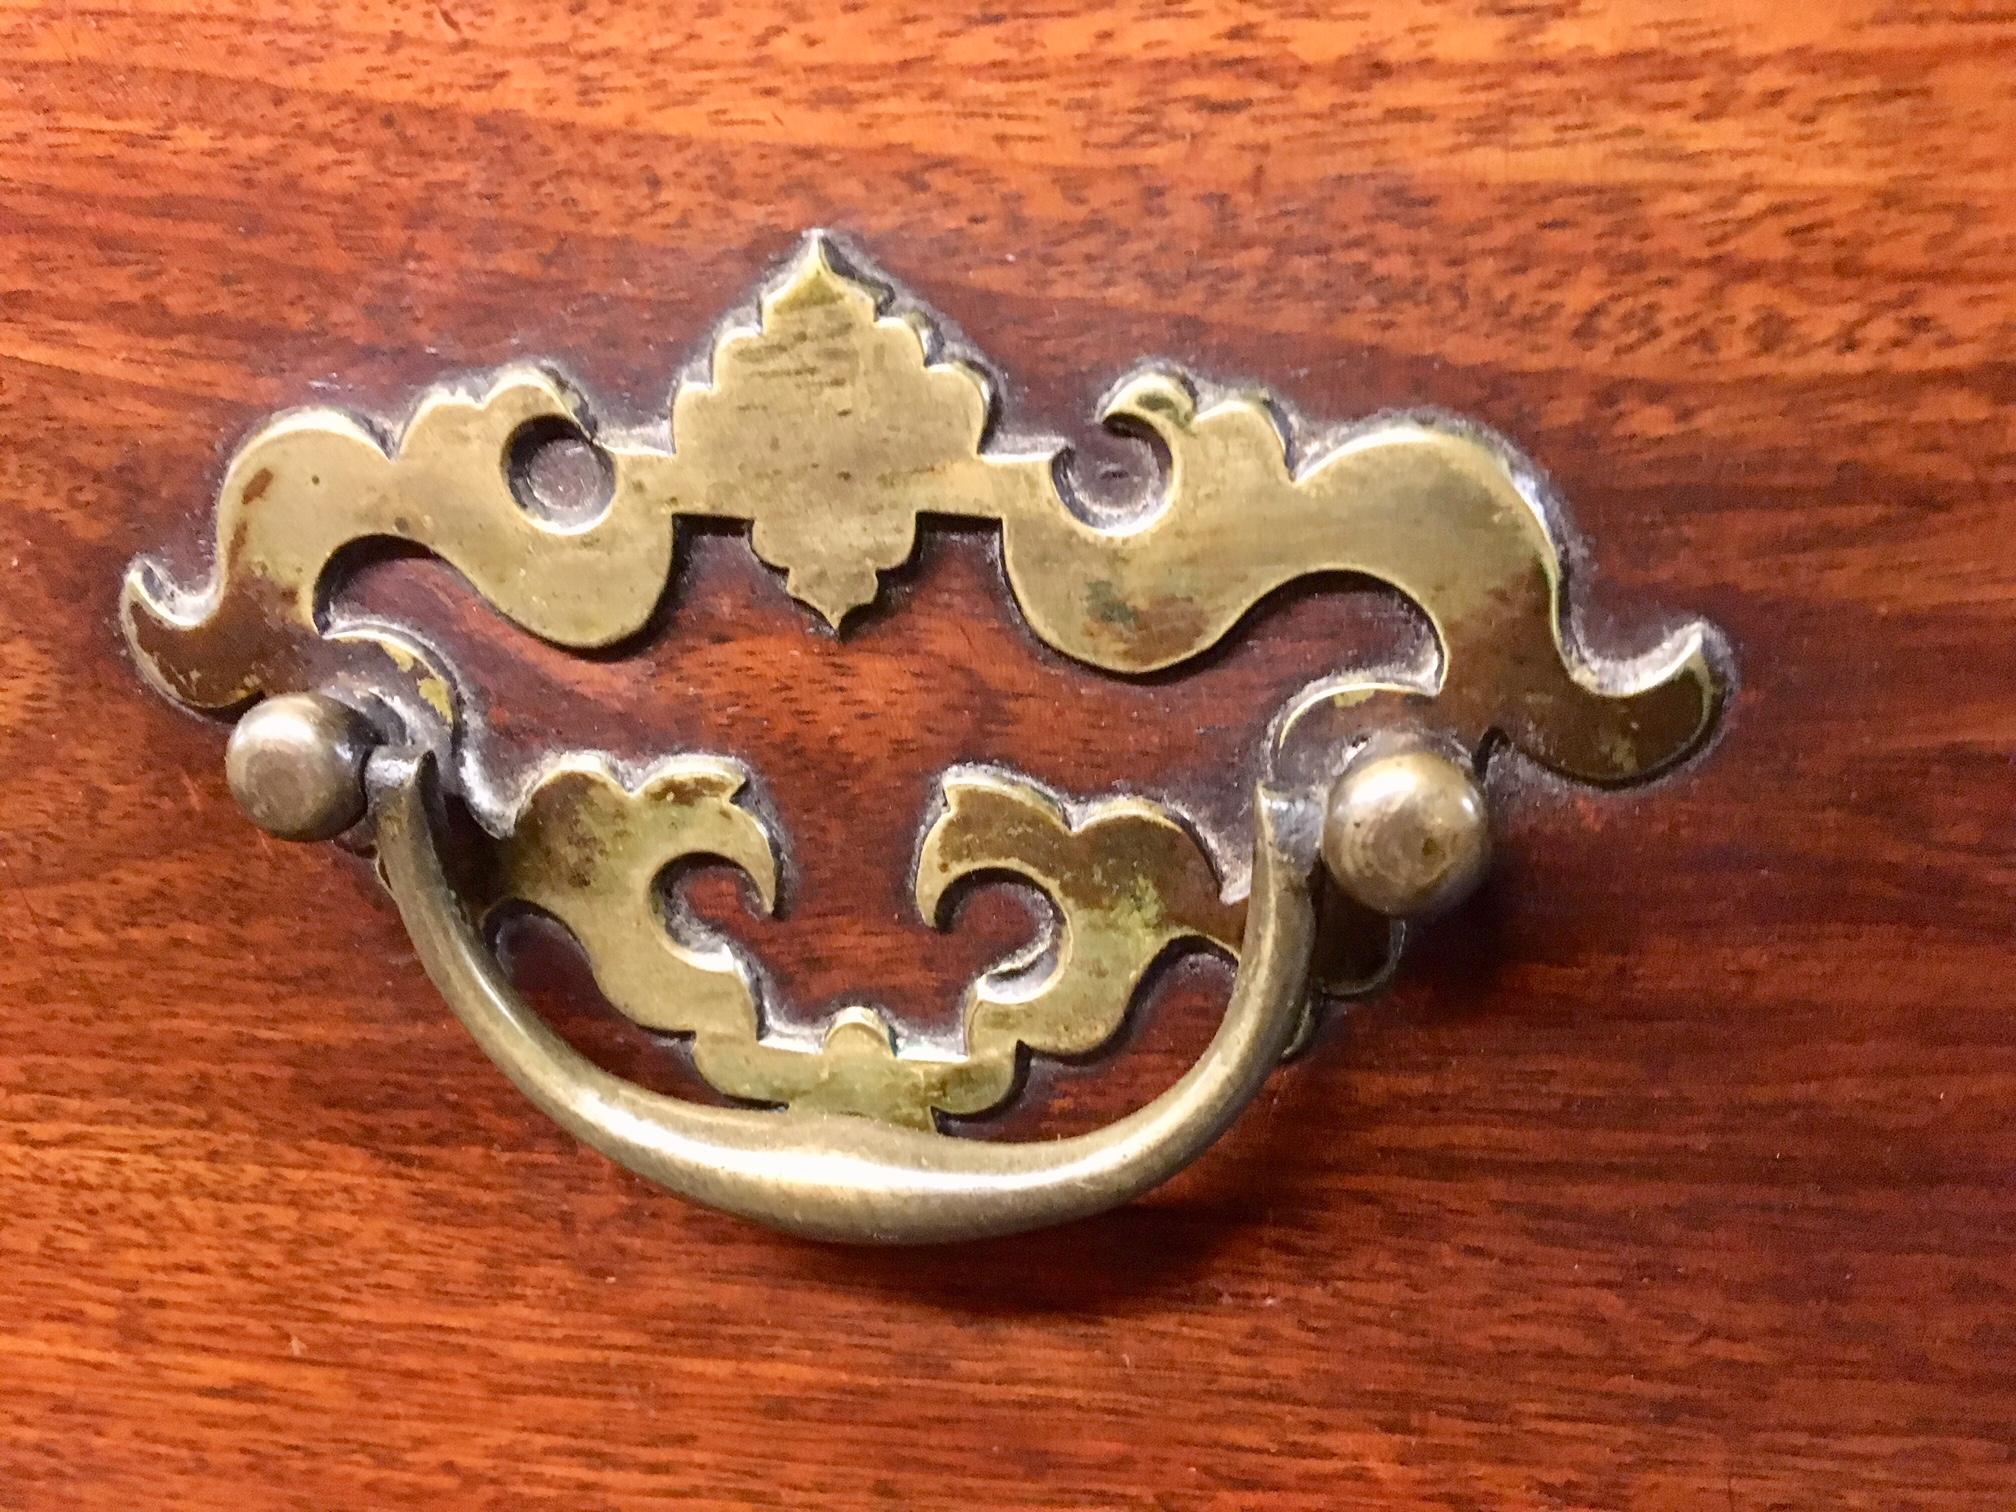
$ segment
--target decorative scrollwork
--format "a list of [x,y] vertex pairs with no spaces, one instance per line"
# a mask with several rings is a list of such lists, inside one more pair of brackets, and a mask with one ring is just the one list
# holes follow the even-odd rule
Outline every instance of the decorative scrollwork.
[[323,408],[282,415],[254,434],[228,466],[217,505],[214,573],[200,588],[176,584],[156,562],[136,561],[122,591],[122,620],[138,661],[157,686],[185,705],[214,711],[297,690],[358,697],[397,711],[409,742],[432,749],[496,841],[474,888],[485,911],[514,898],[549,911],[579,938],[608,997],[638,1024],[691,1037],[701,1074],[732,1096],[918,1126],[992,1107],[1013,1089],[1020,1052],[1083,1055],[1111,1037],[1156,959],[1184,939],[1237,949],[1244,905],[1226,901],[1204,848],[1165,809],[1131,797],[1069,811],[1030,782],[998,772],[953,771],[918,853],[917,907],[936,924],[950,885],[977,872],[1012,872],[1043,890],[1060,914],[1053,948],[1004,963],[969,987],[959,1047],[907,1044],[873,1005],[844,1008],[816,1044],[765,1031],[760,977],[728,947],[668,925],[658,880],[672,861],[705,855],[737,865],[773,907],[778,840],[738,798],[747,774],[720,757],[679,757],[628,786],[596,758],[565,758],[517,797],[481,779],[458,713],[465,692],[446,658],[407,629],[326,614],[332,566],[353,542],[390,537],[438,554],[508,619],[555,644],[605,648],[645,626],[673,570],[679,520],[746,521],[752,548],[836,632],[912,554],[922,515],[983,520],[999,528],[1006,583],[1036,637],[1092,669],[1132,677],[1180,666],[1217,645],[1266,594],[1311,573],[1358,572],[1392,585],[1426,612],[1441,651],[1435,669],[1389,678],[1347,670],[1306,690],[1274,724],[1277,755],[1303,743],[1342,752],[1370,714],[1396,705],[1474,758],[1496,732],[1556,771],[1596,783],[1631,780],[1678,760],[1710,727],[1717,694],[1698,625],[1627,665],[1594,668],[1567,633],[1563,559],[1530,474],[1509,449],[1469,427],[1434,419],[1384,419],[1299,450],[1267,396],[1245,391],[1205,399],[1183,373],[1144,370],[1116,389],[1101,418],[1156,439],[1167,463],[1162,493],[1117,522],[1092,522],[1072,505],[1060,448],[997,446],[988,383],[978,366],[939,356],[930,324],[842,265],[817,235],[744,325],[720,334],[707,378],[680,385],[661,433],[595,438],[614,478],[610,502],[588,522],[551,520],[518,500],[508,461],[528,426],[595,431],[582,399],[552,372],[515,366],[480,391],[431,390],[391,446],[361,419]]
[[1035,885],[1058,910],[1055,936],[984,974],[966,993],[962,1047],[900,1051],[895,1027],[872,1005],[849,1005],[833,1017],[818,1044],[761,1034],[758,983],[729,947],[685,938],[669,926],[657,883],[669,866],[694,857],[729,862],[750,878],[766,911],[776,903],[775,842],[756,815],[734,801],[746,778],[731,762],[691,757],[660,767],[633,789],[601,765],[571,761],[544,774],[469,890],[482,913],[516,899],[545,911],[565,925],[583,947],[604,995],[630,1019],[652,1030],[691,1036],[696,1069],[719,1090],[750,1101],[869,1116],[928,1129],[936,1113],[975,1114],[998,1104],[1016,1084],[1018,1047],[1060,1057],[1090,1053],[1116,1033],[1145,975],[1171,946],[1193,939],[1233,952],[1243,929],[1244,907],[1222,900],[1215,871],[1195,838],[1158,806],[1139,799],[1107,800],[1074,817],[1033,785],[1002,772],[962,770],[944,779],[942,807],[924,835],[915,879],[920,918],[942,928],[949,893],[966,878],[1005,872]]
[[219,501],[216,577],[201,592],[175,587],[151,562],[136,563],[123,594],[124,622],[143,667],[174,698],[205,709],[317,683],[374,656],[447,720],[452,678],[425,646],[384,626],[350,626],[324,637],[317,617],[328,565],[354,540],[391,536],[446,558],[506,617],[555,643],[586,648],[618,642],[646,621],[672,569],[675,517],[749,520],[756,552],[787,571],[787,588],[834,624],[876,595],[878,573],[908,559],[920,513],[997,521],[1009,583],[1033,631],[1052,647],[1102,670],[1135,675],[1177,665],[1209,649],[1267,592],[1314,572],[1357,571],[1385,581],[1421,604],[1442,642],[1442,721],[1476,741],[1498,728],[1537,759],[1583,780],[1623,781],[1678,758],[1706,731],[1714,696],[1698,625],[1606,682],[1572,653],[1563,632],[1562,561],[1538,507],[1503,451],[1462,427],[1396,420],[1360,429],[1297,469],[1265,396],[1240,393],[1199,409],[1187,378],[1157,371],[1136,376],[1108,404],[1105,420],[1154,432],[1170,457],[1164,499],[1116,527],[1092,524],[1074,512],[1058,485],[1056,451],[998,454],[987,446],[987,383],[972,366],[932,360],[930,330],[919,317],[880,315],[875,289],[837,267],[819,237],[764,300],[757,328],[729,330],[716,345],[712,383],[681,386],[672,408],[671,447],[632,441],[608,446],[616,481],[608,509],[586,526],[543,521],[516,503],[503,468],[513,435],[535,421],[588,425],[579,400],[553,375],[513,368],[475,399],[447,389],[427,396],[390,454],[360,420],[324,409],[285,415],[252,438],[230,465]]

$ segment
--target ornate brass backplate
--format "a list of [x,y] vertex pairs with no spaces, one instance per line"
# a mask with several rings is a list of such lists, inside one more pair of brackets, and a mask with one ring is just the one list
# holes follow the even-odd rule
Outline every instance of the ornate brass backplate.
[[[1399,941],[1400,919],[1453,902],[1483,871],[1489,832],[1479,774],[1498,738],[1571,780],[1614,785],[1662,771],[1702,744],[1716,716],[1720,684],[1698,624],[1624,665],[1593,660],[1571,638],[1559,533],[1529,465],[1480,429],[1441,418],[1383,418],[1330,437],[1295,437],[1262,393],[1213,392],[1176,370],[1142,370],[1116,388],[1102,419],[1155,440],[1166,461],[1161,494],[1115,522],[1087,518],[1064,484],[1058,448],[999,448],[983,371],[938,353],[931,324],[815,237],[762,297],[755,323],[722,331],[706,379],[679,385],[663,433],[598,437],[581,399],[552,371],[513,367],[483,387],[431,390],[390,445],[364,420],[322,408],[277,416],[238,451],[220,489],[213,578],[186,588],[144,558],[126,576],[122,620],[140,667],[163,693],[195,710],[243,711],[228,758],[234,792],[273,833],[373,843],[430,970],[488,1051],[547,1110],[600,1147],[680,1191],[790,1227],[847,1238],[938,1238],[1027,1226],[1122,1200],[1203,1147],[1301,1027],[1316,879],[1328,872],[1327,927]],[[329,612],[332,569],[353,542],[392,537],[444,557],[506,618],[559,646],[609,648],[644,628],[671,578],[682,520],[746,521],[750,548],[837,632],[913,553],[921,515],[986,521],[998,529],[1005,583],[1033,635],[1098,676],[1137,677],[1193,664],[1276,588],[1316,573],[1364,573],[1406,594],[1433,625],[1437,655],[1418,668],[1340,668],[1274,710],[1259,709],[1252,896],[1234,898],[1190,819],[1139,793],[1059,796],[1027,775],[981,767],[948,770],[915,850],[916,909],[932,925],[954,884],[981,873],[1019,874],[1055,903],[1054,933],[967,986],[958,1044],[908,1038],[872,1003],[845,1007],[812,1039],[768,1027],[761,976],[735,949],[676,925],[660,889],[667,867],[689,856],[732,862],[771,908],[785,835],[746,800],[750,770],[724,754],[681,753],[637,771],[594,753],[557,751],[528,782],[502,783],[482,758],[481,701],[442,651],[409,628]],[[1191,1078],[1115,1129],[1016,1155],[938,1134],[939,1116],[979,1113],[1012,1094],[1024,1054],[1085,1056],[1111,1039],[1157,960],[1187,940],[1242,958],[1226,1028]],[[517,901],[545,910],[577,937],[611,1003],[645,1028],[690,1037],[698,1071],[720,1091],[768,1111],[701,1109],[610,1082],[535,1024],[481,951],[480,921]],[[589,521],[558,520],[522,504],[509,461],[525,436],[559,428],[593,440],[613,479],[608,505]],[[473,812],[482,840],[448,863],[436,855],[435,794]]]

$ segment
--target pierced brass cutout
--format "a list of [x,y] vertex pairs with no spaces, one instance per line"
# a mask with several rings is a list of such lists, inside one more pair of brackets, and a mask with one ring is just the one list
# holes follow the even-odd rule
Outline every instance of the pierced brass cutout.
[[760,1037],[758,998],[748,967],[725,947],[684,943],[666,929],[655,883],[669,864],[692,855],[728,860],[753,882],[767,911],[775,905],[775,841],[755,814],[732,801],[746,780],[730,762],[690,757],[629,790],[604,767],[572,763],[542,776],[472,899],[483,910],[517,899],[550,912],[580,940],[606,996],[631,1020],[656,1031],[692,1036],[696,1068],[717,1090],[752,1101],[879,1118],[921,1129],[935,1128],[934,1113],[975,1114],[998,1104],[1014,1087],[1019,1046],[1050,1055],[1089,1054],[1116,1032],[1143,976],[1170,944],[1193,938],[1236,950],[1244,910],[1221,899],[1217,877],[1195,838],[1157,806],[1139,799],[1109,799],[1075,822],[1038,788],[1006,774],[972,770],[945,778],[943,809],[925,832],[914,888],[920,920],[935,924],[952,885],[979,873],[1012,871],[1045,892],[1061,913],[1054,958],[1038,979],[1021,981],[1020,960],[1002,964],[967,990],[963,1054],[896,1053],[896,1031],[872,1004],[843,1008],[816,1046]]
[[[1155,439],[1168,460],[1161,494],[1118,523],[1089,520],[1073,506],[1056,446],[999,444],[984,373],[938,353],[932,327],[814,238],[760,301],[755,323],[719,335],[706,380],[681,383],[660,432],[599,436],[579,396],[548,370],[512,367],[478,393],[446,386],[427,393],[393,445],[361,419],[323,408],[281,415],[245,443],[222,481],[211,582],[185,588],[144,558],[126,576],[121,617],[142,671],[176,702],[218,712],[260,702],[233,735],[233,790],[274,832],[316,836],[360,816],[431,972],[492,1057],[546,1110],[599,1147],[674,1189],[787,1226],[852,1238],[941,1237],[1026,1226],[1121,1201],[1201,1150],[1301,1028],[1319,844],[1341,898],[1340,927],[1385,934],[1392,919],[1446,905],[1475,883],[1490,847],[1479,772],[1496,735],[1570,779],[1618,784],[1664,769],[1700,745],[1720,692],[1699,624],[1623,666],[1592,662],[1569,636],[1562,552],[1528,466],[1495,438],[1443,419],[1388,419],[1297,444],[1263,393],[1201,394],[1184,373],[1147,369],[1117,387],[1101,418]],[[672,575],[680,521],[746,521],[751,549],[836,633],[912,553],[925,515],[993,522],[1006,584],[1034,636],[1099,676],[1178,670],[1222,640],[1259,600],[1298,577],[1343,570],[1373,576],[1414,600],[1432,623],[1440,656],[1419,669],[1342,669],[1253,721],[1268,733],[1257,773],[1252,895],[1228,898],[1208,849],[1174,811],[1140,795],[1060,799],[1020,773],[950,770],[919,839],[915,892],[920,924],[937,924],[949,886],[982,871],[1021,875],[1054,902],[1055,933],[967,987],[958,1045],[909,1043],[872,1003],[848,1005],[812,1040],[767,1031],[761,970],[730,948],[669,922],[659,888],[667,866],[695,855],[732,862],[771,910],[784,834],[746,801],[747,767],[697,752],[627,775],[594,753],[558,752],[522,791],[503,790],[470,734],[481,704],[443,653],[403,627],[328,613],[331,566],[352,542],[394,537],[444,557],[507,619],[564,647],[607,648],[644,627]],[[1043,1146],[972,1145],[936,1133],[938,1115],[979,1113],[1012,1093],[1022,1054],[1087,1055],[1113,1036],[1155,961],[1185,940],[1235,955],[1241,968],[1219,1041],[1184,1082],[1108,1131]],[[771,1109],[701,1109],[615,1083],[551,1037],[510,993],[474,930],[486,914],[514,900],[546,910],[575,934],[611,1002],[641,1026],[691,1037],[697,1068],[719,1090]],[[552,518],[519,502],[513,450],[538,429],[588,437],[608,466],[609,502],[591,519]],[[434,793],[467,805],[489,838],[450,872],[435,854]]]

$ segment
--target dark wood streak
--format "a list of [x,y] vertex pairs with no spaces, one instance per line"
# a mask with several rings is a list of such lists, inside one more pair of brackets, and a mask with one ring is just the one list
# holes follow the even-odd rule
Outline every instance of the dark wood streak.
[[[764,1505],[2007,1508],[2016,1479],[2016,1063],[2012,492],[2016,489],[2016,173],[2009,154],[2016,20],[1996,5],[1583,0],[1538,5],[1054,6],[982,17],[927,5],[440,5],[28,2],[0,13],[0,573],[0,1344],[0,1506],[11,1508]],[[621,418],[653,413],[717,313],[821,223],[931,298],[1009,377],[1009,423],[1082,439],[1086,478],[1140,459],[1084,430],[1099,392],[1142,353],[1267,382],[1316,420],[1429,404],[1477,415],[1544,462],[1594,546],[1580,578],[1590,637],[1628,654],[1679,612],[1712,616],[1738,648],[1743,689],[1711,758],[1646,791],[1592,796],[1504,768],[1505,860],[1490,892],[1421,942],[1396,990],[1327,1034],[1198,1170],[1152,1201],[1067,1231],[939,1254],[852,1254],[785,1241],[669,1201],[568,1141],[505,1087],[431,996],[375,883],[345,857],[261,841],[229,808],[220,733],[141,691],[112,624],[119,570],[141,549],[193,564],[225,451],[269,410],[320,397],[391,415],[440,374],[551,354]],[[942,941],[894,918],[894,873],[848,888],[846,858],[910,841],[930,764],[982,740],[1087,786],[1152,758],[1198,789],[1248,727],[1203,728],[1179,683],[1105,693],[1083,725],[1051,708],[1052,669],[1012,647],[936,703],[916,681],[966,638],[985,546],[934,539],[899,612],[864,625],[853,674],[724,542],[709,543],[645,672],[606,662],[571,671],[515,638],[472,660],[518,727],[657,745],[731,718],[761,646],[769,781],[803,841],[798,911],[762,936],[803,1003],[869,980],[919,1019],[1024,926],[997,896]],[[1179,972],[1111,1070],[1050,1076],[1016,1134],[1104,1118],[1168,1080],[1210,1030],[1215,968]],[[1229,702],[1411,632],[1345,598],[1281,605],[1213,672]],[[597,1023],[577,962],[528,946],[527,981],[607,1054],[676,1080],[677,1063]],[[487,626],[440,573],[401,566],[365,587],[462,639]],[[820,691],[845,695],[830,729],[796,716]]]

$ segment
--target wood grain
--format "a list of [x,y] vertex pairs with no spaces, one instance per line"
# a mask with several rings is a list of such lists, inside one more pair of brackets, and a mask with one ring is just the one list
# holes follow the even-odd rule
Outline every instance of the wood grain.
[[[632,1507],[637,1506],[2007,1508],[2016,1492],[2016,692],[2016,502],[2016,16],[1992,3],[1574,0],[1458,6],[1049,5],[977,15],[921,5],[306,4],[16,0],[0,30],[0,746],[0,1508]],[[196,552],[222,458],[265,412],[321,398],[395,417],[428,380],[530,354],[558,358],[615,418],[653,414],[713,321],[812,225],[832,225],[933,301],[1007,376],[1011,423],[1081,441],[1084,476],[1117,490],[1142,459],[1085,429],[1097,395],[1143,353],[1270,384],[1311,418],[1438,404],[1498,426],[1547,465],[1594,550],[1582,579],[1591,639],[1629,653],[1678,613],[1708,614],[1731,635],[1744,681],[1719,747],[1674,782],[1600,797],[1501,771],[1506,860],[1489,894],[1427,939],[1393,992],[1334,1027],[1195,1173],[1147,1203],[1061,1232],[941,1253],[857,1254],[782,1240],[667,1200],[565,1139],[505,1087],[431,995],[376,884],[343,856],[261,842],[228,805],[218,731],[140,689],[112,624],[118,572],[137,550]],[[761,734],[779,803],[805,819],[803,908],[762,938],[805,1004],[866,980],[920,1019],[1022,925],[998,897],[942,942],[893,923],[890,880],[846,865],[913,831],[923,773],[982,744],[1089,786],[1153,758],[1205,796],[1251,730],[1173,683],[1097,696],[1098,719],[1073,720],[1055,667],[1010,637],[942,699],[920,678],[985,604],[986,543],[940,537],[887,614],[836,655],[724,540],[706,543],[646,664],[571,672],[507,637],[483,671],[528,742],[548,719],[620,744]],[[1415,629],[1360,597],[1311,596],[1274,608],[1211,675],[1228,704]],[[1217,985],[1207,967],[1166,993],[1114,1069],[1050,1077],[1023,1133],[1106,1116],[1165,1081],[1208,1034]],[[520,960],[542,1003],[653,1076],[679,1067],[593,1023],[578,962],[534,942]],[[401,563],[359,587],[470,641],[489,627],[442,574]]]

